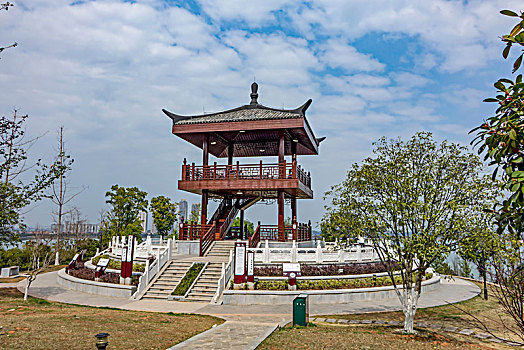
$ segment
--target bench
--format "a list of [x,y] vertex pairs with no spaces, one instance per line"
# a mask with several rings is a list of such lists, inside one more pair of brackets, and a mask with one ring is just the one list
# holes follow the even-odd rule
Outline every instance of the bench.
[[79,253],[75,254],[75,255],[66,268],[66,272],[72,269],[76,269],[81,268],[84,266],[83,260],[86,249],[84,249]]
[[6,267],[1,269],[1,272],[0,277],[3,278],[8,278],[15,277],[19,275],[19,266],[13,266],[9,267]]

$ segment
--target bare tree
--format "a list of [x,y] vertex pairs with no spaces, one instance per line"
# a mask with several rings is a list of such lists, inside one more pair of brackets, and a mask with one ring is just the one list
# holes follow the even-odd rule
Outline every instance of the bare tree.
[[49,241],[44,238],[44,235],[42,230],[37,229],[35,232],[35,238],[29,245],[31,262],[28,272],[27,281],[24,294],[24,300],[27,300],[28,295],[28,291],[32,282],[34,282],[39,274],[48,268],[52,259],[52,254],[51,249],[49,245]]
[[50,198],[53,203],[57,206],[57,210],[55,213],[57,220],[55,251],[55,265],[59,265],[60,261],[59,257],[60,245],[60,238],[62,231],[62,222],[64,214],[64,207],[87,188],[84,186],[79,190],[70,195],[67,194],[67,191],[69,182],[66,178],[68,173],[71,169],[73,161],[67,153],[66,155],[65,144],[63,134],[64,127],[62,125],[58,131],[58,149],[57,162],[66,166],[65,170],[60,175],[52,184]]
[[[15,6],[11,3],[7,2],[5,3],[1,3],[0,6],[0,11],[3,10],[4,10],[8,11],[10,7]],[[12,44],[4,47],[0,47],[0,53],[6,49],[15,47],[19,44],[16,42],[15,42]]]
[[67,211],[68,213],[66,224],[66,229],[73,237],[73,247],[76,252],[77,246],[77,242],[86,238],[87,233],[85,229],[85,224],[87,223],[87,219],[81,214],[80,210],[76,207],[73,207]]

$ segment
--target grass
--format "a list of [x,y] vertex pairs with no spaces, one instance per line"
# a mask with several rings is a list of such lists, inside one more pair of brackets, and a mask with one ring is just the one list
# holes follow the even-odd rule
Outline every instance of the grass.
[[371,326],[367,327],[330,325],[318,325],[314,327],[285,327],[275,332],[258,346],[258,350],[283,349],[348,349],[373,350],[377,349],[428,350],[438,349],[457,350],[490,349],[490,347],[471,342],[454,339],[448,336],[430,332],[421,332],[415,336],[396,333],[394,327],[385,327]]
[[[453,333],[438,331],[434,332],[422,329],[417,329],[421,332],[419,336],[400,335],[394,332],[399,326],[351,325],[333,325],[320,323],[314,328],[296,328],[286,327],[274,333],[260,345],[259,349],[293,348],[300,349],[334,349],[338,348],[355,349],[480,349],[510,349],[511,347]],[[434,323],[462,328],[476,329],[480,333],[487,333],[467,313],[472,314],[484,322],[493,333],[505,339],[514,340],[520,340],[514,335],[506,331],[502,325],[501,319],[507,324],[513,323],[504,313],[500,305],[488,288],[489,295],[487,301],[478,296],[460,303],[417,310],[415,320],[430,324]],[[400,312],[378,312],[372,313],[349,315],[324,315],[320,317],[353,320],[397,320],[403,323],[404,315]]]
[[109,349],[165,349],[223,322],[222,320],[214,317],[190,314],[158,313],[120,310],[109,308],[97,308],[59,303],[33,298],[23,301],[23,295],[14,288],[1,288],[0,293],[0,348],[13,349],[91,349],[95,348],[95,334],[102,332],[109,332]]
[[194,263],[190,268],[176,287],[174,291],[173,290],[172,295],[183,296],[184,296],[187,291],[191,286],[193,282],[196,278],[204,266],[206,264],[200,263]]

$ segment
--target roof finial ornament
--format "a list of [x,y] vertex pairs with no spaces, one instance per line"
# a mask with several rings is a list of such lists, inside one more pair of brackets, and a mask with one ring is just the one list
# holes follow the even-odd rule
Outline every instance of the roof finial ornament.
[[251,95],[250,93],[251,100],[250,104],[253,105],[257,105],[258,103],[257,99],[258,97],[258,84],[255,82],[254,81],[251,85]]

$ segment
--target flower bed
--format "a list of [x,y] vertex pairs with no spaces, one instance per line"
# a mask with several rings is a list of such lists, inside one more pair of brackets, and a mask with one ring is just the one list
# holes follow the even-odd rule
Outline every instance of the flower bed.
[[[95,279],[95,270],[87,268],[81,268],[79,269],[72,269],[68,271],[69,275],[77,278],[94,281]],[[118,284],[120,283],[120,274],[116,273],[106,272],[100,277],[99,282]],[[132,276],[132,280],[131,284],[137,286],[139,280],[139,276]]]
[[[301,276],[324,276],[347,275],[369,274],[385,272],[386,270],[384,266],[381,262],[375,262],[371,263],[336,264],[301,264]],[[261,266],[255,268],[254,274],[261,277],[270,276],[282,276],[282,264],[277,265]]]
[[[95,257],[92,260],[92,264],[96,266],[98,262],[101,258],[106,258],[110,259],[109,263],[107,267],[109,269],[121,270],[121,261],[113,259],[111,259],[109,255],[100,255]],[[139,272],[144,272],[145,270],[145,266],[144,264],[134,263],[133,266],[132,271]]]
[[[387,276],[383,277],[379,277],[373,278],[373,277],[353,279],[336,279],[314,280],[297,280],[297,290],[319,290],[342,289],[352,289],[365,288],[389,286],[392,285],[390,278]],[[265,280],[255,282],[255,290],[288,290],[288,281],[284,280]],[[402,285],[402,280],[400,276],[395,276],[395,283],[398,285]],[[427,273],[424,279],[428,280],[432,278],[433,274]]]

